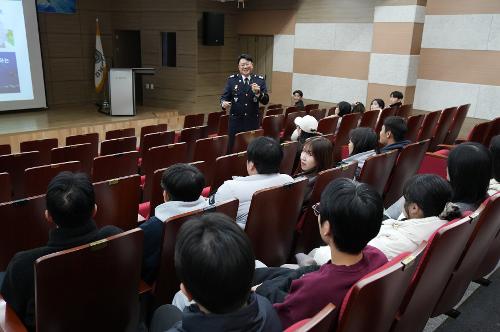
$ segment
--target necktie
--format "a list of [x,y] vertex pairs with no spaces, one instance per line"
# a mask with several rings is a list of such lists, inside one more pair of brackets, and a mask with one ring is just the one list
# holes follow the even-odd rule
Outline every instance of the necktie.
[[249,80],[250,79],[246,78],[244,80],[245,85],[248,85],[249,84]]

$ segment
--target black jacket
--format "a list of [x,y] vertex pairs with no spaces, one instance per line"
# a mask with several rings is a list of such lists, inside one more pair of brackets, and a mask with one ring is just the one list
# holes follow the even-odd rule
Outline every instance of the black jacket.
[[400,150],[404,148],[407,145],[411,143],[411,141],[407,140],[402,140],[404,141],[399,141],[385,146],[380,149],[380,153],[383,153],[388,152],[392,150]]

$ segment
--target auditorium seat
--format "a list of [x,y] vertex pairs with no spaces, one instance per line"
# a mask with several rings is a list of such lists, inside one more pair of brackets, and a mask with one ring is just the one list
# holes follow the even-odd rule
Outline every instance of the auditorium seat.
[[41,165],[45,165],[50,163],[50,157],[51,149],[58,147],[58,138],[50,138],[48,139],[41,139],[37,140],[25,141],[20,143],[20,152],[39,151],[40,153],[39,159]]
[[[319,121],[326,116],[326,109],[319,109],[315,108],[317,109],[311,109],[308,114],[312,116],[318,121]],[[308,106],[307,104],[306,107]],[[315,105],[317,105],[316,103]]]
[[[153,133],[145,134],[140,143],[140,152],[142,157],[143,151],[148,151],[152,147],[173,144],[175,140],[175,131],[164,131],[162,132],[157,132]],[[142,163],[142,158],[141,161]]]
[[60,163],[70,161],[80,161],[80,167],[81,167],[79,171],[84,172],[90,176],[93,160],[92,143],[84,143],[82,144],[78,144],[55,148],[51,152],[51,164]]
[[443,144],[446,136],[452,124],[453,118],[457,111],[457,107],[450,107],[443,110],[436,125],[436,127],[428,150],[432,152],[436,151],[438,145]]
[[284,106],[281,104],[269,104],[267,107],[268,111],[270,109],[282,108]]
[[305,319],[298,322],[294,324],[285,330],[285,332],[330,332],[333,324],[333,314],[336,309],[335,305],[329,303],[319,312],[311,318]]
[[247,148],[251,141],[255,139],[264,135],[264,130],[262,129],[259,129],[255,130],[243,132],[240,132],[235,135],[233,147],[233,153],[237,153],[242,152],[247,150]]
[[394,321],[392,325],[391,332],[419,332],[423,330],[439,297],[452,273],[453,269],[458,261],[472,232],[474,225],[470,223],[470,218],[466,217],[449,223],[444,225],[440,228],[431,236],[415,273]]
[[78,161],[68,161],[70,162],[65,162],[46,165],[27,168],[24,173],[25,181],[25,187],[23,193],[24,197],[30,197],[38,195],[45,194],[47,190],[48,185],[55,176],[61,172],[66,171],[73,172],[77,172],[81,170],[81,163]]
[[413,105],[411,104],[405,104],[396,109],[395,115],[398,116],[405,118],[403,119],[408,119],[411,114],[411,109],[412,111]]
[[94,219],[98,227],[102,227],[108,225],[114,225],[124,230],[128,230],[137,227],[138,208],[141,196],[140,185],[140,175],[135,175],[118,178],[106,181],[97,182],[93,184],[95,195],[95,199],[97,207],[97,212]]
[[105,140],[115,139],[125,137],[135,136],[135,128],[126,128],[124,129],[119,129],[107,131],[105,133]]
[[441,176],[443,179],[447,179],[447,156],[442,154],[426,152],[418,170],[418,174],[435,174]]
[[463,104],[465,105],[460,105],[457,110],[454,117],[450,128],[444,140],[444,144],[450,145],[454,144],[454,143],[457,138],[459,134],[470,107],[470,104]]
[[27,332],[27,330],[20,319],[10,305],[6,303],[1,294],[0,295],[0,331],[9,332]]
[[[301,111],[297,108],[298,107],[292,106],[285,108],[285,119],[286,119],[288,115],[293,113]],[[305,114],[307,114],[306,112]],[[302,114],[301,116],[303,116]]]
[[0,233],[0,271],[5,271],[10,260],[18,252],[46,245],[49,237],[49,232],[55,225],[49,223],[45,218],[46,202],[45,195],[42,195],[0,204],[0,214],[2,217],[2,225]]
[[390,328],[397,311],[401,304],[405,293],[425,248],[425,241],[414,252],[401,254],[379,268],[365,276],[352,287],[344,298],[339,314],[337,332],[357,332],[361,331],[380,332],[387,332]]
[[380,112],[379,110],[376,110],[372,111],[365,111],[362,115],[361,119],[359,123],[359,127],[366,127],[370,128],[375,129],[376,123]]
[[184,119],[184,123],[183,128],[187,128],[203,126],[204,122],[204,113],[200,113],[198,114],[187,114]]
[[477,219],[474,229],[461,256],[436,305],[431,316],[432,317],[449,312],[460,300],[464,294],[469,284],[476,275],[477,270],[485,256],[497,233],[500,228],[500,196],[493,196],[485,201],[478,210],[473,213],[470,218]]
[[318,247],[325,244],[324,243],[319,233],[318,226],[318,220],[313,211],[312,206],[320,201],[321,194],[326,186],[332,181],[339,178],[346,178],[353,179],[357,168],[357,162],[352,162],[352,163],[323,171],[318,174],[316,181],[313,187],[309,201],[305,207],[305,211],[296,227],[297,233],[297,240],[295,250],[296,253],[308,253],[313,249]]
[[39,258],[35,264],[35,279],[36,323],[38,332],[89,331],[133,331],[137,328],[139,320],[139,305],[138,288],[140,280],[143,240],[143,232],[139,228],[101,240]]
[[274,109],[268,109],[265,114],[266,118],[268,116],[280,115],[283,115],[283,109],[281,108],[276,108]]
[[207,178],[207,173],[208,171],[207,164],[205,161],[201,161],[201,160],[200,161],[196,161],[189,163],[189,165],[196,167],[202,174],[205,179]]
[[294,122],[295,118],[299,117],[303,117],[307,114],[306,113],[305,111],[297,111],[285,115],[284,126],[284,128],[282,138],[284,140],[290,140],[291,136],[293,132],[296,128],[296,124]]
[[432,138],[434,134],[436,126],[440,117],[441,113],[440,109],[439,111],[435,111],[427,113],[424,118],[423,122],[418,135],[417,136],[416,141],[420,141]]
[[487,134],[483,144],[487,147],[491,146],[490,145],[490,142],[493,137],[500,134],[500,117],[497,117],[490,122],[490,127]]
[[380,195],[383,195],[386,186],[395,163],[398,156],[398,150],[393,150],[386,153],[378,154],[368,158],[365,162],[357,181],[371,185]]
[[155,170],[153,174],[151,190],[151,196],[150,201],[139,204],[139,212],[146,220],[153,214],[156,207],[161,204],[164,203],[163,190],[161,186],[161,181],[163,173],[168,167]]
[[89,143],[91,144],[91,148],[92,158],[98,156],[99,140],[99,134],[97,133],[89,133],[87,134],[78,135],[70,136],[66,137],[66,141],[65,144],[68,145],[73,145],[80,144]]
[[140,145],[142,148],[144,137],[145,135],[155,133],[162,132],[166,132],[168,129],[168,124],[164,123],[165,124],[161,124],[149,125],[141,127],[140,132]]
[[285,174],[292,175],[294,171],[294,169],[293,169],[298,147],[298,142],[294,141],[289,141],[281,144],[281,146],[283,153],[283,157],[280,166],[280,173]]
[[221,136],[222,135],[228,135],[229,117],[230,116],[226,114],[222,114],[219,120],[219,123],[217,131],[217,135]]
[[317,131],[322,134],[326,135],[330,134],[334,135],[337,128],[337,124],[340,118],[337,116],[327,116],[320,120],[319,119]]
[[4,173],[0,173],[0,203],[7,202],[12,200],[12,189],[10,177],[9,173],[3,172]]
[[207,172],[205,180],[208,187],[210,183],[211,183],[215,169],[215,162],[217,158],[226,154],[228,142],[228,138],[227,134],[222,136],[215,136],[207,138],[197,140],[195,144],[195,148],[193,160],[196,161],[205,161],[206,165]]
[[105,140],[101,142],[100,147],[100,155],[102,156],[114,154],[131,151],[136,151],[137,139],[134,135],[129,137],[122,137],[114,139]]
[[217,158],[215,164],[215,168],[213,180],[211,184],[211,194],[214,194],[217,190],[224,182],[224,181],[232,179],[233,176],[248,176],[247,167],[247,155],[245,151],[240,153],[236,153],[223,156]]
[[133,175],[138,173],[137,162],[139,155],[139,151],[130,151],[119,153],[96,157],[93,162],[92,177],[92,182],[98,182],[126,176]]
[[412,142],[416,142],[417,137],[423,122],[425,116],[422,114],[418,114],[420,115],[414,115],[409,117],[407,121],[407,128],[408,128],[407,132],[405,136],[405,139],[409,140]]
[[377,123],[375,127],[375,131],[378,135],[379,134],[381,130],[383,125],[386,118],[390,116],[394,116],[396,112],[396,110],[392,108],[384,108],[380,113]]
[[193,161],[195,145],[197,140],[207,137],[206,131],[208,126],[204,125],[206,126],[189,127],[181,130],[179,138],[179,142],[185,142],[187,145],[187,158],[188,162]]
[[342,147],[348,145],[349,141],[349,134],[351,130],[357,127],[361,114],[359,113],[352,113],[343,116],[338,130],[336,135],[335,135],[333,147],[333,161],[338,162],[342,160],[341,155],[342,151]]
[[0,172],[5,172],[9,173],[12,187],[12,200],[23,198],[24,194],[25,182],[24,175],[25,169],[41,165],[39,155],[40,157],[40,152],[36,151],[27,152],[4,155],[0,155]]
[[[483,144],[485,144],[485,142],[491,126],[491,121],[485,121],[487,122],[480,123],[475,125],[471,130],[468,135],[466,140],[465,141],[473,142],[477,142]],[[456,142],[456,144],[458,143],[462,143],[460,142]]]
[[385,189],[384,198],[384,206],[387,208],[397,201],[403,194],[404,185],[411,177],[417,173],[430,143],[429,140],[419,142],[410,144],[406,146],[400,151]]
[[261,261],[268,266],[279,266],[286,263],[291,253],[294,235],[294,231],[301,211],[305,191],[308,181],[307,179],[302,179],[281,186],[260,190],[253,194],[245,227],[245,232],[250,239],[256,259]]
[[[499,228],[491,244],[487,250],[485,255],[480,264],[475,274],[474,280],[485,278],[485,276],[494,271],[500,259],[500,228]],[[488,281],[485,282],[488,283]]]
[[222,111],[212,112],[208,114],[207,119],[207,135],[212,135],[217,133],[219,125],[220,118],[221,116],[226,114],[226,111]]
[[[310,114],[311,111],[317,109],[319,109],[319,104],[306,104],[304,107],[304,111],[308,114]],[[326,110],[325,111],[326,113]]]
[[0,144],[0,155],[11,154],[11,148],[10,144]]
[[273,138],[278,141],[279,141],[280,137],[280,134],[284,119],[284,116],[281,114],[277,115],[268,115],[263,118],[262,127],[264,131],[264,136],[272,137]]
[[160,251],[160,263],[157,276],[152,293],[154,300],[154,306],[158,306],[164,304],[172,302],[172,298],[179,289],[180,281],[176,273],[174,261],[175,246],[177,235],[181,227],[185,222],[193,217],[201,215],[210,212],[219,212],[228,215],[231,219],[235,220],[239,203],[238,199],[233,199],[202,209],[190,212],[173,217],[164,222],[162,243]]

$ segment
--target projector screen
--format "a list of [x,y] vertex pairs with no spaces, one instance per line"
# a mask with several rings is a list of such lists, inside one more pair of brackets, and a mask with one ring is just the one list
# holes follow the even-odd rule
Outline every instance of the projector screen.
[[39,37],[36,4],[36,0],[0,0],[0,111],[6,111],[23,109],[46,108],[46,100]]

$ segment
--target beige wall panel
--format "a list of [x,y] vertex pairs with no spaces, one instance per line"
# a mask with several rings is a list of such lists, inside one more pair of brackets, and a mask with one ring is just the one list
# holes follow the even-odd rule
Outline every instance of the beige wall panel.
[[[176,0],[164,0],[160,1],[156,0],[145,0],[137,1],[131,0],[134,2],[139,2],[141,6],[143,11],[192,11],[196,10],[196,0],[184,0],[180,1]],[[120,2],[122,0],[117,0]]]
[[112,24],[113,30],[141,30],[141,22],[142,16],[140,12],[112,12],[111,14]]
[[374,23],[373,28],[373,42],[372,51],[373,53],[396,54],[411,54],[413,55],[420,54],[420,48],[423,30],[423,24],[417,23]]
[[111,7],[112,0],[86,0],[82,1],[78,1],[78,10],[98,10],[102,11],[106,10],[110,10],[112,6]]
[[142,51],[143,55],[146,52],[156,53],[160,53],[162,49],[161,48],[161,32],[159,31],[154,31],[148,30],[146,31],[141,31],[140,35]]
[[[79,14],[74,15],[53,15],[54,17],[50,19],[47,19],[46,23],[46,27],[45,29],[47,33],[69,33],[67,34],[74,33],[80,33],[80,25]],[[96,26],[94,22],[94,27]],[[95,34],[95,28],[94,29]]]
[[[80,48],[81,46],[81,51],[82,57],[89,58],[94,58],[95,50],[95,34],[86,34],[84,35],[80,35],[81,43]],[[108,61],[112,56],[112,35],[102,35],[101,39],[104,55]],[[51,52],[51,56],[55,56],[52,54]]]
[[270,103],[281,103],[285,105],[291,105],[292,79],[292,73],[278,72],[274,71],[272,75],[272,82],[273,90],[270,96]]
[[403,5],[415,5],[426,6],[426,4],[428,0],[376,0],[376,6],[384,6]]
[[80,46],[82,41],[81,34],[48,34],[48,47],[51,57],[82,57],[82,51]]
[[161,67],[152,78],[153,78],[154,85],[164,89],[185,90],[195,90],[196,74],[196,70],[191,68],[177,68]]
[[400,86],[388,85],[369,83],[368,86],[368,90],[366,104],[367,108],[373,99],[378,98],[383,99],[388,106],[390,93],[394,91],[401,91],[404,96],[403,104],[412,104],[414,99],[415,91],[415,86],[404,87]]
[[237,38],[225,38],[224,46],[207,46],[203,45],[201,40],[198,41],[198,57],[199,61],[212,61],[216,62],[219,61],[233,61],[235,69],[237,66],[236,62],[238,53],[239,46]]
[[[179,55],[178,53],[177,58],[177,67],[182,68],[189,68],[196,69],[197,67],[197,55],[185,54]],[[161,64],[161,58],[160,60],[159,64],[160,62]]]
[[210,74],[198,74],[197,79],[197,96],[201,96],[216,95],[221,94],[224,87],[227,79],[227,75],[223,73],[218,73],[214,74],[212,73]]
[[51,69],[51,76],[53,81],[68,81],[85,80],[90,78],[85,76],[84,71],[84,65],[87,61],[87,59],[77,58],[53,58],[49,60],[49,65]]
[[157,52],[152,52],[144,51],[144,48],[141,55],[142,61],[142,66],[150,66],[157,67],[161,66],[161,53]]
[[[190,30],[188,31],[177,31],[176,37],[177,47],[177,54],[180,55],[182,54],[195,55],[197,54],[197,37],[196,30]],[[158,44],[160,45],[160,40],[158,40]]]
[[74,103],[81,103],[85,102],[84,97],[84,91],[88,89],[88,84],[84,81],[66,81],[62,82],[53,82],[51,83],[54,95],[54,104],[61,104],[65,103],[69,104]]
[[99,26],[101,33],[101,35],[106,34],[112,34],[111,14],[108,12],[89,11],[87,10],[85,11],[80,11],[80,25],[82,34],[94,34],[95,37],[96,29],[96,18],[100,19],[99,20]]
[[268,10],[264,11],[248,11],[242,12],[237,22],[237,33],[241,35],[264,35],[287,34],[294,34],[295,28],[295,11],[291,10]]
[[370,53],[364,52],[330,51],[302,49],[295,49],[294,56],[294,72],[297,73],[326,76],[349,78],[363,80],[367,80],[369,71]]
[[183,12],[158,12],[153,11],[149,12],[142,12],[140,24],[141,30],[153,30],[168,31],[164,29],[183,30],[189,30],[196,31],[197,27],[197,16],[195,12],[191,12],[187,11]]
[[500,1],[496,0],[427,0],[426,15],[441,15],[464,14],[483,14],[500,13]]
[[[245,3],[245,9],[250,10],[273,10],[290,9],[296,9],[300,0],[275,0],[271,1],[267,0],[252,0]],[[233,4],[234,8],[236,6]]]
[[422,49],[421,52],[418,78],[424,79],[456,82],[481,84],[488,85],[500,85],[500,51],[482,51],[460,50],[430,49]]
[[298,5],[297,16],[297,23],[373,23],[375,0],[300,0]]
[[230,73],[237,72],[237,67],[235,59],[219,61],[204,60],[200,57],[198,60],[198,74],[213,73],[226,73],[229,75]]

